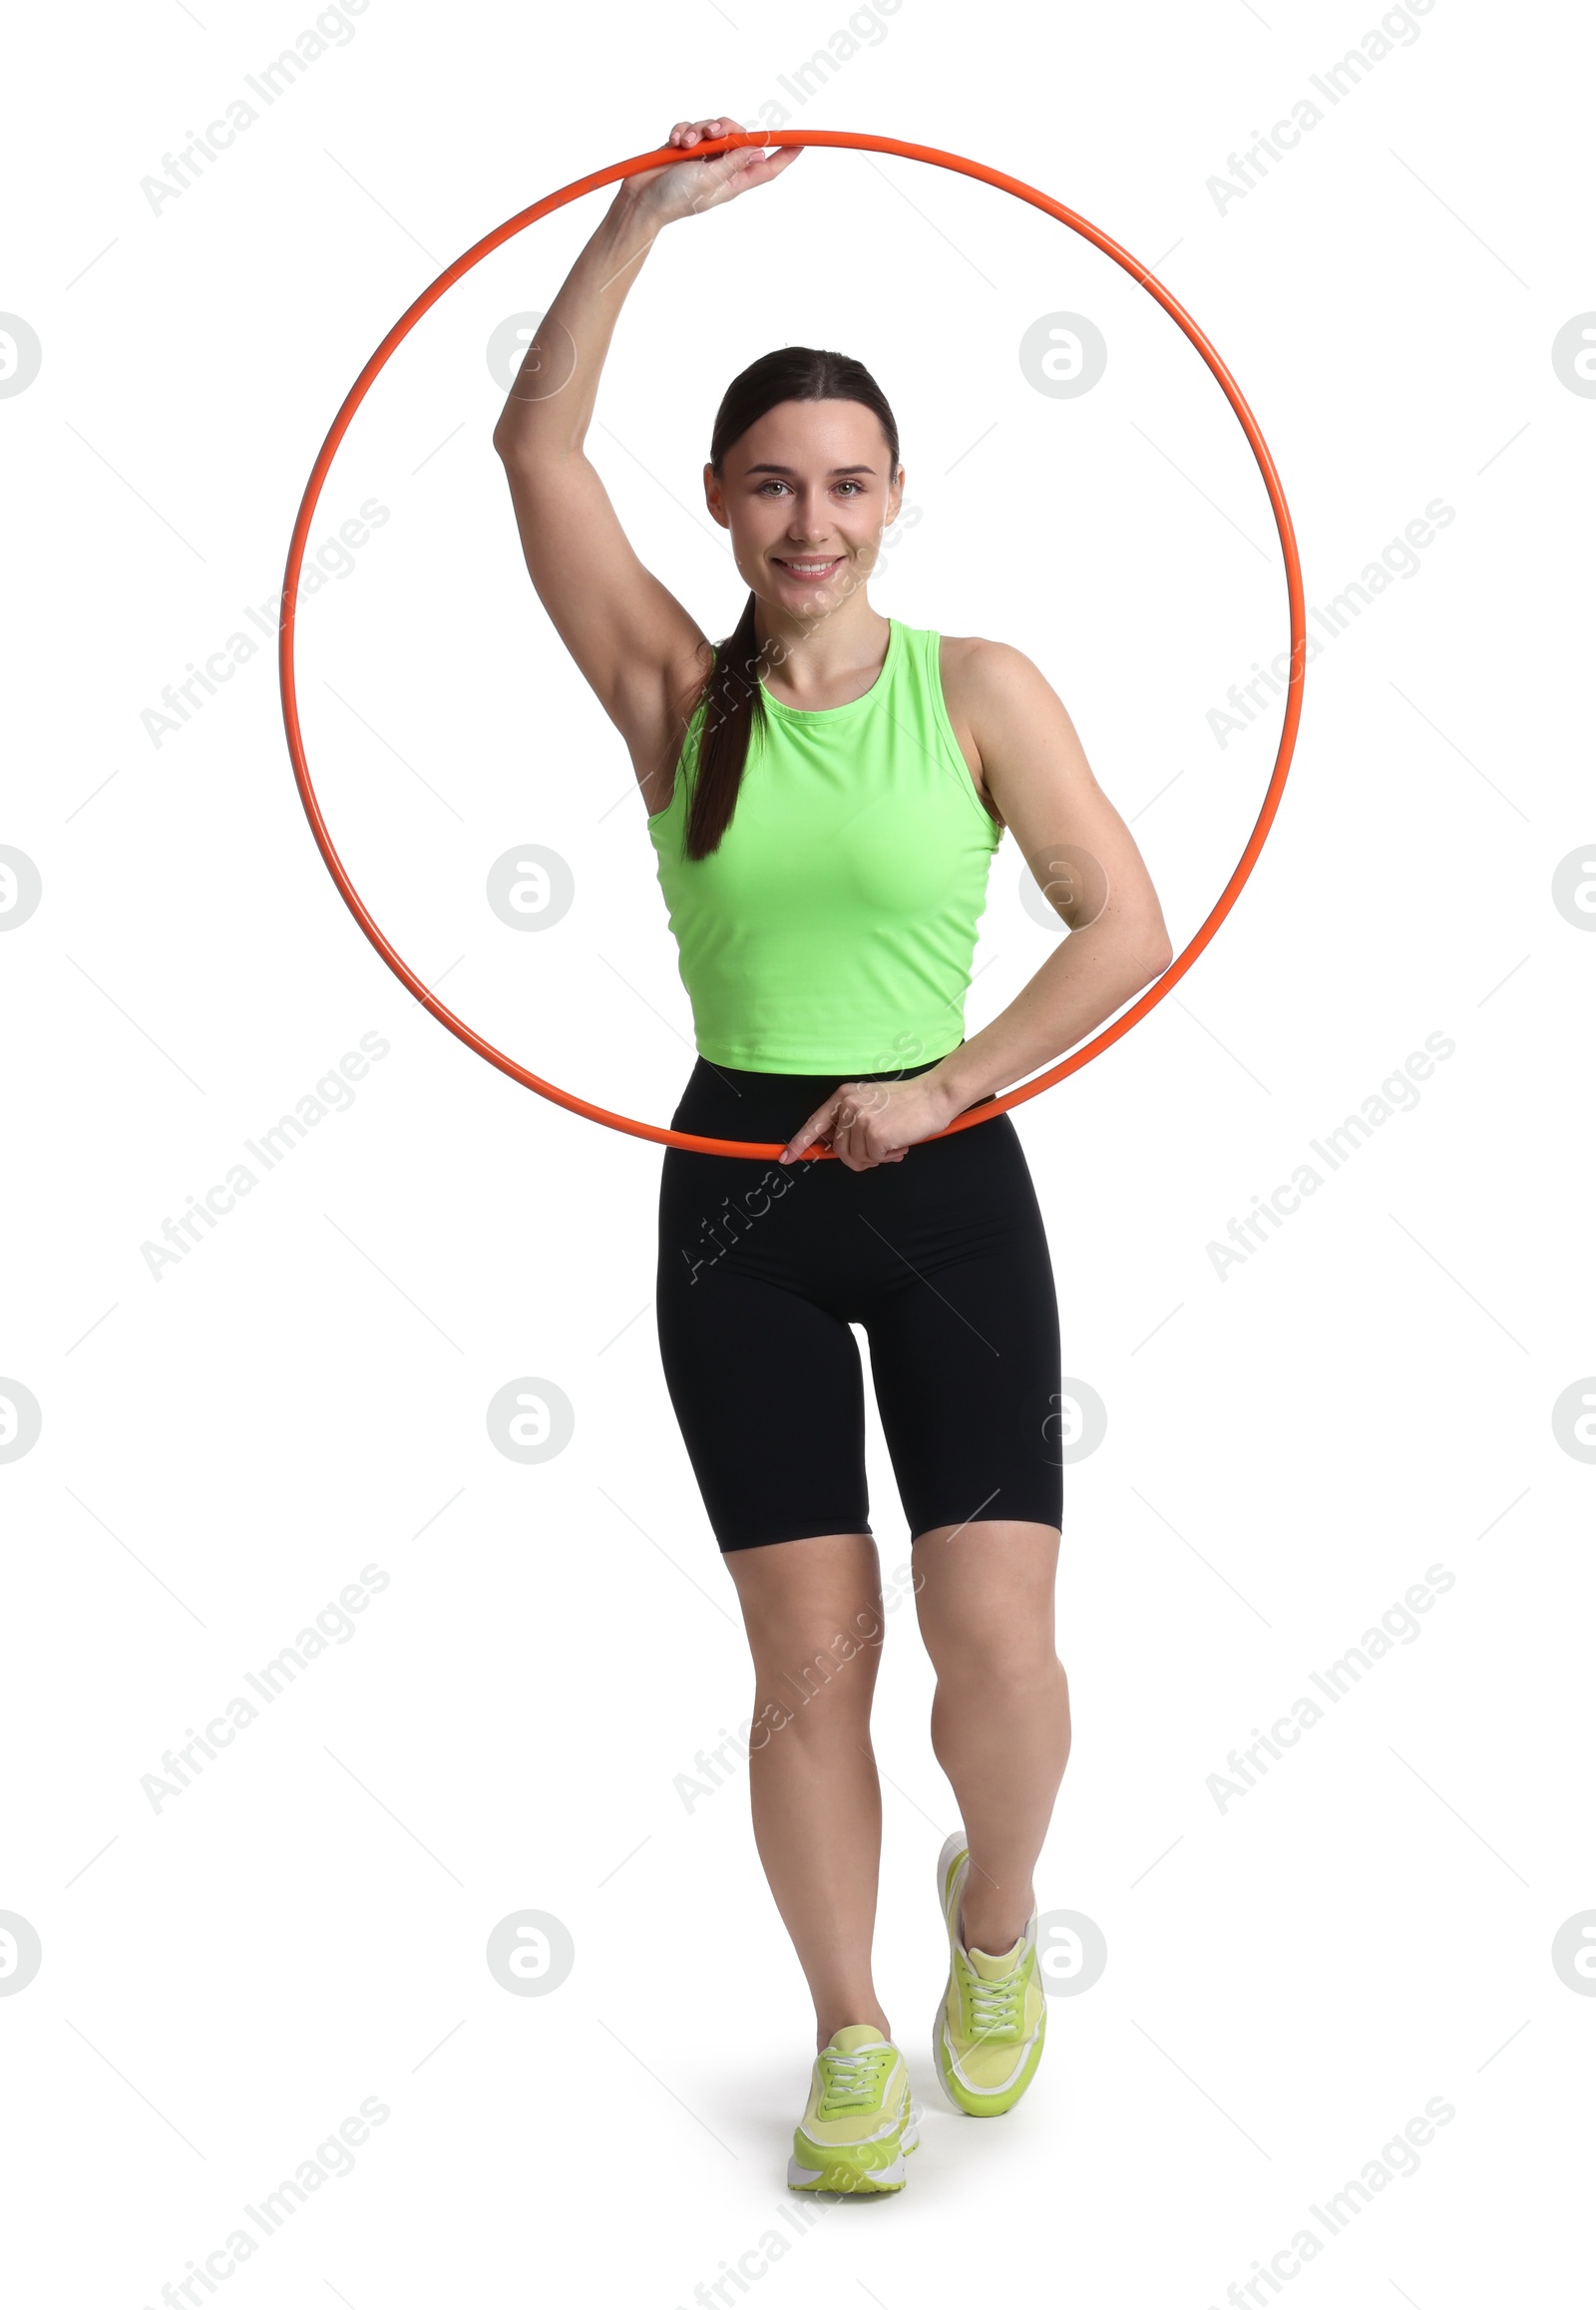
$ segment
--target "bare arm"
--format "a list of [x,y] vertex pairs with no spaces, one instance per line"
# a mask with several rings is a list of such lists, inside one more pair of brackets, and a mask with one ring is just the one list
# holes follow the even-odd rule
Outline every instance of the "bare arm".
[[[776,175],[801,149],[789,147],[768,158],[747,146],[704,161],[669,164],[625,181],[544,316],[495,429],[493,443],[505,467],[529,574],[550,618],[598,697],[636,755],[652,753],[693,670],[704,671],[704,635],[688,611],[639,561],[623,532],[602,482],[583,450],[603,364],[624,298],[663,223],[718,203]],[[668,142],[683,148],[740,126],[725,115],[715,121],[676,124]]]
[[1015,1082],[1070,1049],[1169,964],[1173,953],[1157,896],[1130,831],[1095,779],[1068,712],[1037,667],[1021,651],[999,642],[979,643],[971,659],[971,721],[987,785],[1034,877],[1071,932],[1000,1014],[930,1071],[944,1083],[952,1115]]

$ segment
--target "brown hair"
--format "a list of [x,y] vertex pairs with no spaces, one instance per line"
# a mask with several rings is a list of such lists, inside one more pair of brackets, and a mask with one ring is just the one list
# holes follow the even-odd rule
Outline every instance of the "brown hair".
[[[735,809],[755,718],[765,722],[760,677],[774,643],[757,644],[755,627],[756,595],[751,589],[736,627],[717,648],[715,660],[689,707],[688,723],[701,703],[704,715],[682,842],[683,856],[700,860],[716,850]],[[709,464],[720,479],[728,451],[768,410],[785,401],[847,400],[862,403],[878,417],[890,450],[889,483],[896,475],[900,459],[898,430],[891,408],[873,376],[859,361],[840,352],[788,345],[760,357],[730,382],[719,406],[712,433]]]

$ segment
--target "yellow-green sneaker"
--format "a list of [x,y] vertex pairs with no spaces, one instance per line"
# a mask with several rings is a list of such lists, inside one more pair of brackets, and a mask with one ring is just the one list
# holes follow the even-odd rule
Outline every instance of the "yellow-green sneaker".
[[947,2098],[963,2113],[980,2117],[1000,2115],[1011,2109],[1027,2088],[1039,2062],[1045,2030],[1046,1999],[1037,1975],[1036,1914],[1034,1908],[1015,1947],[999,1956],[966,1948],[960,1937],[962,1896],[969,1869],[968,1841],[961,1830],[946,1841],[938,1862],[938,1890],[951,1945],[950,1978],[934,2027],[933,2055],[937,2076]]
[[787,2179],[789,2188],[859,2194],[900,2190],[906,2181],[905,2156],[918,2145],[919,2126],[901,2051],[870,2024],[840,2028],[816,2058],[808,2104],[795,2132]]

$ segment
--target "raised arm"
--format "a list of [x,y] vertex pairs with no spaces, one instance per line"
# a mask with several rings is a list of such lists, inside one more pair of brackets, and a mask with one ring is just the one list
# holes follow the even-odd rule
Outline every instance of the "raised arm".
[[[706,640],[692,615],[636,557],[584,446],[605,357],[623,300],[661,227],[775,178],[802,148],[785,148],[767,156],[751,145],[701,161],[668,164],[625,181],[541,321],[494,432],[494,445],[504,463],[529,574],[554,626],[628,746],[649,809],[666,800],[681,705],[708,667]],[[741,126],[724,116],[696,123],[677,122],[667,142],[684,148]],[[662,770],[664,792],[650,791]]]

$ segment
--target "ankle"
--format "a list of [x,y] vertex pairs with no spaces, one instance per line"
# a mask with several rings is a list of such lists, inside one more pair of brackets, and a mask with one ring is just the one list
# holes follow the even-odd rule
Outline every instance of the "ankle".
[[1025,1933],[1033,1903],[1033,1897],[1027,1892],[1023,1911],[1016,1918],[1012,1907],[984,1909],[977,1903],[973,1921],[962,1903],[958,1928],[961,1944],[967,1951],[975,1947],[987,1954],[1000,1956],[1010,1951]]
[[891,2039],[890,2023],[879,2005],[872,2000],[859,2007],[850,2007],[845,2012],[839,2008],[835,2017],[830,2013],[817,2013],[817,2052],[826,2050],[837,2030],[849,2026],[865,2024],[876,2028],[884,2038]]

